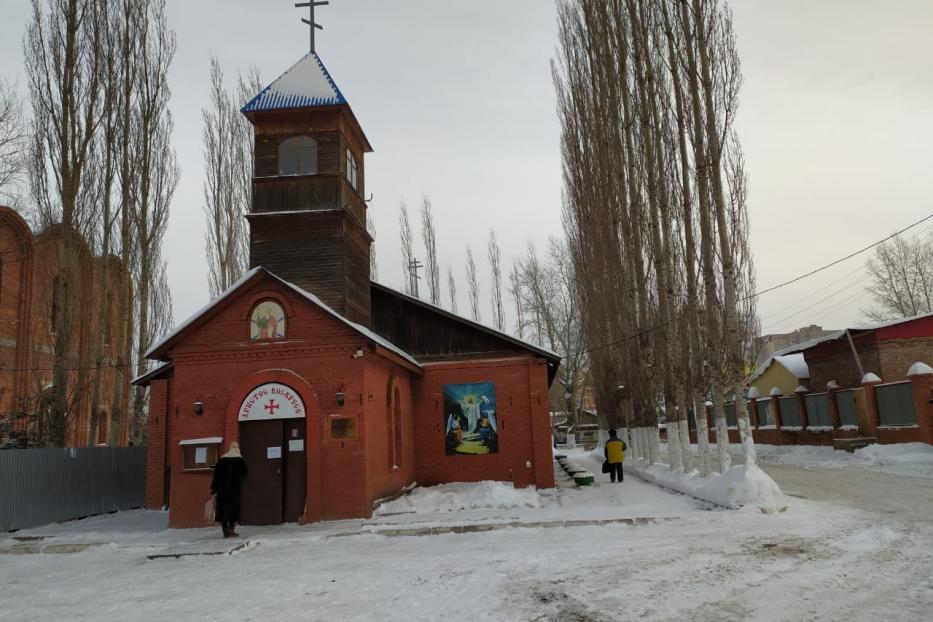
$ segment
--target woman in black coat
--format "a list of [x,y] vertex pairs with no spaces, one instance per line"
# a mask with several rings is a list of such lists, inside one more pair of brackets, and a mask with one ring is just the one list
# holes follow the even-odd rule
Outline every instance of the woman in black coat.
[[247,468],[240,452],[238,443],[233,441],[228,452],[223,455],[215,466],[211,486],[211,492],[215,497],[215,519],[222,524],[224,538],[239,536],[235,531],[235,523],[239,521],[242,482],[247,473]]

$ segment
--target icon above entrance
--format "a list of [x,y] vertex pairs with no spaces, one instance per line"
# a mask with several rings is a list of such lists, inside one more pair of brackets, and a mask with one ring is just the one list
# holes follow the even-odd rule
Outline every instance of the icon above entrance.
[[255,388],[246,397],[239,408],[238,420],[242,422],[305,418],[306,412],[304,404],[299,394],[294,390],[286,385],[275,383],[268,383]]

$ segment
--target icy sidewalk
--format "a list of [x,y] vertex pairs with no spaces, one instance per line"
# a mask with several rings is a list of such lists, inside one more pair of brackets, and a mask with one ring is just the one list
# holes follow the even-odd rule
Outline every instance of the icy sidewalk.
[[[548,490],[518,489],[504,483],[453,484],[416,489],[410,494],[380,507],[372,519],[322,522],[306,526],[239,527],[240,539],[222,540],[219,528],[168,530],[166,513],[149,511],[124,512],[0,535],[0,554],[74,552],[92,547],[139,550],[151,558],[228,554],[243,551],[243,544],[285,542],[298,539],[343,537],[367,534],[388,536],[463,533],[513,528],[562,527],[616,523],[633,525],[676,518],[703,511],[704,507],[690,498],[666,492],[632,477],[623,484],[610,483],[607,476],[600,473],[595,484],[584,488],[568,487]],[[583,452],[574,452],[571,458],[598,474],[600,464]]]

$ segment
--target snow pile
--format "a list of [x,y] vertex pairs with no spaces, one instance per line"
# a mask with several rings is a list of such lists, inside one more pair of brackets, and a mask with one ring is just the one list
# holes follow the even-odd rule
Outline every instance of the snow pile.
[[933,446],[925,443],[903,443],[886,445],[875,444],[859,449],[854,452],[856,459],[871,464],[879,466],[896,465],[925,465],[933,469]]
[[415,489],[411,494],[380,506],[377,511],[377,515],[400,513],[408,513],[427,514],[487,508],[499,508],[503,509],[524,507],[535,508],[541,507],[541,499],[536,489],[532,487],[517,490],[511,483],[484,481],[473,484],[449,484]]
[[[684,494],[700,500],[729,508],[756,507],[765,513],[782,512],[786,509],[786,503],[781,490],[774,480],[757,466],[744,464],[733,466],[723,474],[714,473],[708,478],[702,478],[696,470],[685,473],[672,471],[668,465],[661,463],[650,464],[644,460],[625,460],[624,471],[633,473],[643,479],[664,488]],[[602,459],[602,452],[597,449],[590,455],[595,459]]]
[[732,467],[722,475],[714,474],[708,478],[703,478],[695,471],[687,473],[674,472],[665,464],[657,463],[652,465],[642,460],[626,462],[625,468],[646,480],[668,489],[714,504],[734,509],[745,507],[755,507],[766,513],[782,511],[787,508],[782,492],[776,483],[756,465],[737,465]]

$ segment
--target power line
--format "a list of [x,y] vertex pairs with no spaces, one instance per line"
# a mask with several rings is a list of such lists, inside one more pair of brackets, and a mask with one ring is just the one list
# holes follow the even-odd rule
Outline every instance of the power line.
[[876,247],[921,224],[933,218],[933,212],[922,219],[881,240],[838,260],[790,280],[767,289],[748,296],[742,300],[748,300],[776,290],[797,282],[803,279],[823,271],[850,259]]
[[[860,286],[865,282],[867,274],[865,274],[817,302],[783,317],[778,320],[772,320],[766,323],[768,327],[775,327],[828,300],[856,286]],[[828,287],[839,283],[851,276],[860,273],[866,273],[870,270],[868,264],[863,264],[862,266],[840,277],[835,281],[824,286],[820,291],[811,293],[787,306],[792,307],[803,302],[809,302],[815,296],[821,293]],[[915,233],[908,239],[911,241],[917,241],[928,232],[933,230],[933,225]],[[765,316],[759,317],[763,324],[765,320],[782,314],[789,309],[786,307],[778,311]],[[761,332],[770,332],[763,328]]]
[[[899,235],[916,227],[933,218],[932,212],[920,220],[872,244],[834,261],[797,277],[764,290],[759,291],[740,299],[740,302],[753,299],[785,287],[826,270],[875,248]],[[642,330],[614,341],[585,350],[581,354],[588,354],[614,346],[656,331],[672,323],[673,319]]]

